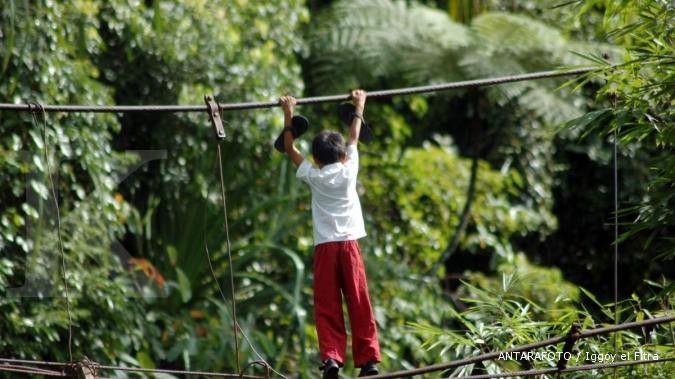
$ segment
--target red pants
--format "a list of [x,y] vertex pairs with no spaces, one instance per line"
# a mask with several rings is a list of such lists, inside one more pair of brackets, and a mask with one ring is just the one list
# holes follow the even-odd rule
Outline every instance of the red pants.
[[376,325],[368,293],[367,282],[359,245],[357,241],[340,241],[320,244],[315,247],[313,268],[314,274],[314,306],[321,360],[332,358],[342,365],[345,361],[345,356],[347,337],[342,309],[342,294],[346,299],[352,333],[352,353],[355,367],[360,367],[369,362],[381,362]]

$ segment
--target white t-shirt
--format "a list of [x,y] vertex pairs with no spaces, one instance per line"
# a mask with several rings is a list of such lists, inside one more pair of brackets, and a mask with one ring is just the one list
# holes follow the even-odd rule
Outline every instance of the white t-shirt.
[[358,148],[354,145],[347,145],[346,153],[347,159],[346,163],[338,162],[318,168],[314,167],[308,159],[303,160],[297,170],[296,177],[310,185],[312,196],[311,202],[315,245],[327,242],[336,241],[355,240],[366,236],[360,201],[356,189],[356,185],[359,163]]

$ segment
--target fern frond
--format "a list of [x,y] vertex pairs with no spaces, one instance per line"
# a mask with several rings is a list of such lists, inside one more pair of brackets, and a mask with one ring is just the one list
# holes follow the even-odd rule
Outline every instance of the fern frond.
[[562,57],[565,53],[566,41],[561,32],[529,17],[498,12],[484,13],[473,20],[470,27],[475,33],[480,48],[491,50],[494,56],[507,56],[520,62],[526,70],[548,69],[562,61]]
[[[576,64],[587,64],[573,49],[586,53],[602,48],[608,50],[609,46],[569,41],[559,31],[529,17],[502,13],[485,13],[474,19],[470,27],[453,22],[444,12],[417,4],[409,5],[402,1],[372,0],[340,1],[319,19],[319,26],[309,35],[311,54],[309,76],[315,86],[326,92],[364,86],[377,85],[385,80],[388,87],[501,76],[555,68]],[[578,116],[580,111],[575,105],[575,98],[565,92],[557,90],[561,80],[547,80],[504,84],[486,90],[491,100],[502,106],[514,101],[525,110],[549,122],[559,123]]]
[[[470,43],[469,30],[462,25],[452,22],[444,12],[418,5],[407,5],[403,2],[357,0],[338,3],[318,21],[323,27],[312,32],[309,37],[312,59],[309,73],[314,83],[325,90],[335,89],[337,77],[346,83],[355,80],[365,87],[380,78],[398,78],[403,82],[422,82],[456,80],[466,78],[457,65],[461,53]],[[332,74],[322,71],[326,64]]]
[[[517,100],[520,107],[531,112],[538,117],[553,125],[559,125],[575,118],[580,117],[583,113],[581,107],[582,101],[575,101],[574,97],[564,95],[561,91],[553,90],[550,88],[532,83],[529,87]],[[580,104],[575,107],[575,103]]]

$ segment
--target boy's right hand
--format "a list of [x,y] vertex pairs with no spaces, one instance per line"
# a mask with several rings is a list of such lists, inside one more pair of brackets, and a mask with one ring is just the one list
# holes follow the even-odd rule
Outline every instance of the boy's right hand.
[[360,89],[359,89],[351,91],[351,95],[352,101],[354,105],[356,108],[356,112],[360,115],[362,115],[365,107],[365,104],[367,95],[365,91]]
[[293,115],[294,108],[297,103],[297,100],[292,96],[282,96],[280,99],[280,104],[284,112],[284,114],[289,115]]

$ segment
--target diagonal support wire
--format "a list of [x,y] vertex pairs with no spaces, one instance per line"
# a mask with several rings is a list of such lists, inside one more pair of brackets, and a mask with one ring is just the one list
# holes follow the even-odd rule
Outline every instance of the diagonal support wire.
[[[223,209],[224,224],[226,239],[230,275],[231,297],[232,313],[236,355],[236,368],[239,373],[241,369],[239,360],[240,358],[238,334],[237,329],[238,325],[236,313],[236,301],[235,294],[234,273],[232,256],[231,251],[231,241],[230,241],[227,205],[225,190],[224,176],[222,162],[221,149],[220,142],[217,145],[217,155],[220,178],[221,194]],[[209,259],[209,266],[211,263]]]
[[[220,143],[217,143],[217,148],[216,155],[219,172],[220,185],[226,240],[230,274],[230,280],[233,326],[235,337],[235,343],[236,365],[237,371],[242,375],[245,370],[253,364],[265,367],[267,372],[266,377],[269,377],[270,370],[279,377],[283,379],[287,377],[274,369],[262,356],[257,350],[248,336],[238,322],[236,316],[236,305],[234,280],[233,263],[231,252],[231,243],[229,233],[229,227],[227,206],[224,177],[224,171],[222,165],[222,156]],[[240,349],[239,340],[237,334],[239,332],[258,359],[248,364],[242,369],[240,367]],[[215,272],[212,262],[211,256],[206,239],[206,235],[204,233],[204,244],[206,256],[210,271],[219,293],[223,301],[227,303],[227,298],[224,293]],[[205,223],[205,213],[208,199],[205,199],[203,210],[204,214],[204,225]]]
[[56,217],[58,244],[61,257],[61,265],[66,303],[66,307],[68,319],[68,352],[70,361],[73,361],[72,346],[72,327],[73,323],[67,277],[65,257],[62,234],[60,210],[55,186],[52,174],[49,156],[49,142],[47,138],[47,115],[45,111],[44,106],[38,103],[34,103],[31,113],[34,126],[41,128],[44,147],[43,152],[51,191],[56,213]]

